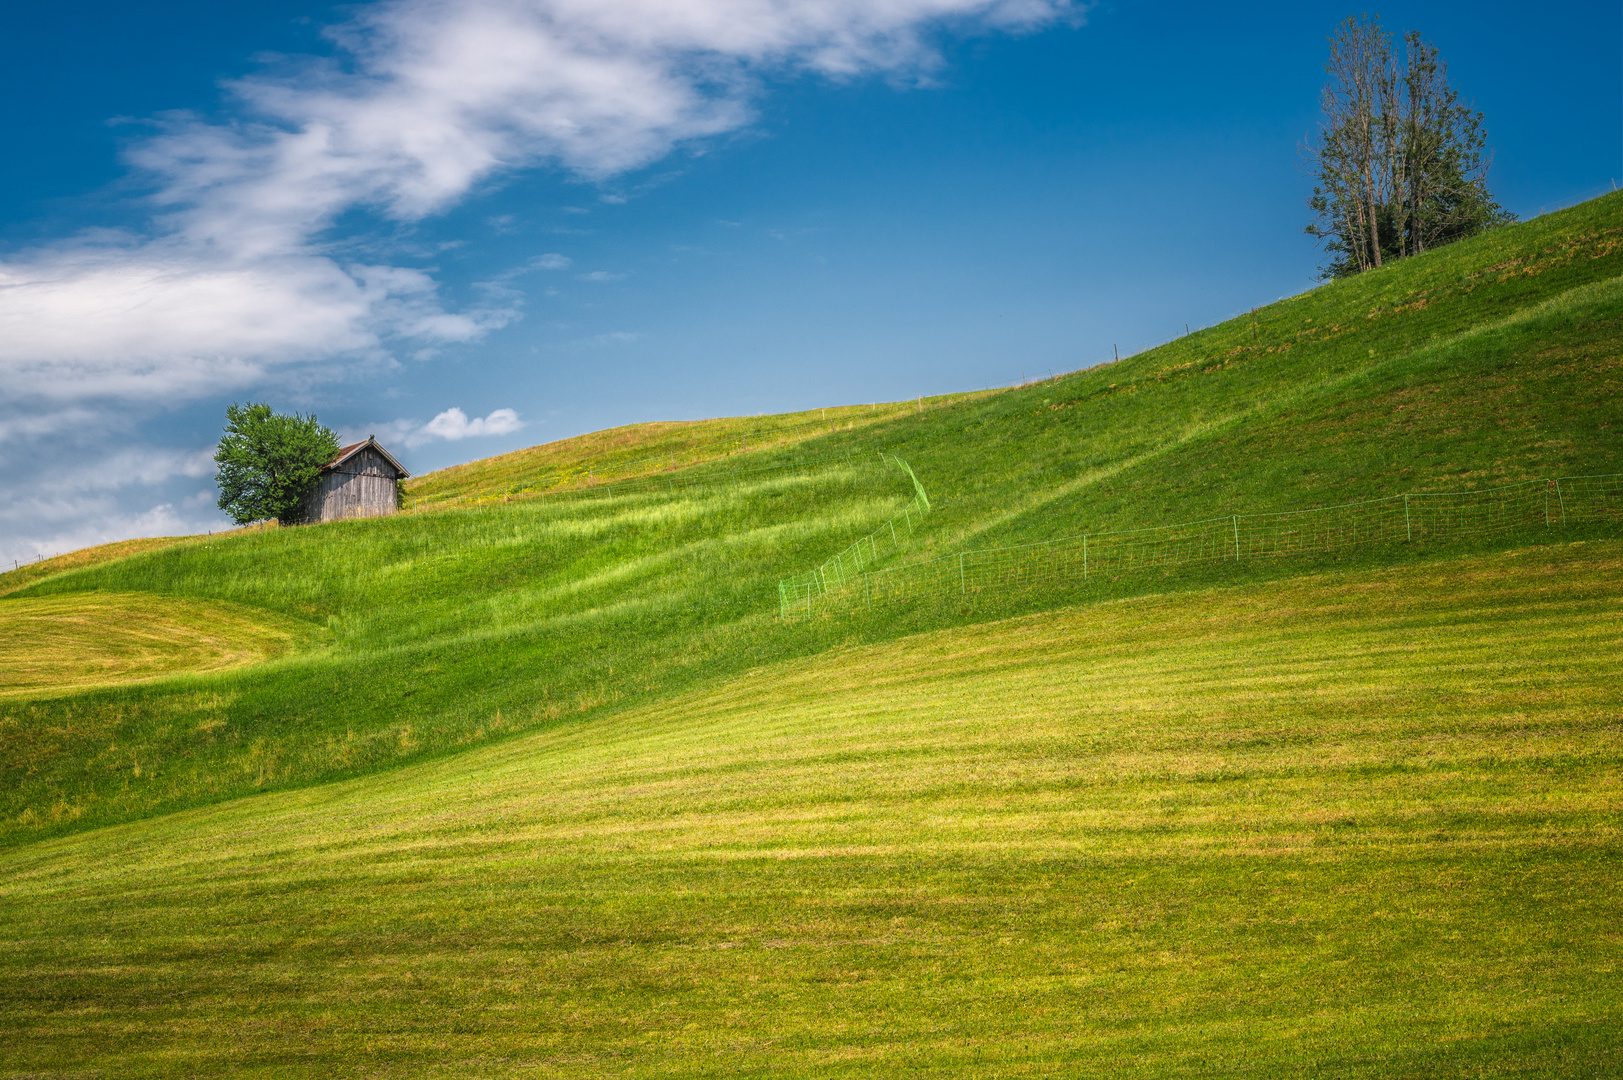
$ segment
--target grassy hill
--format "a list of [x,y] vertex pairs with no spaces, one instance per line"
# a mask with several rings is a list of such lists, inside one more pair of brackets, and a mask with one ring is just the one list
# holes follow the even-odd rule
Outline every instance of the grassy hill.
[[[1370,494],[1479,485],[1543,475],[1623,471],[1617,453],[1623,202],[1612,196],[1325,287],[1120,362],[1016,390],[867,415],[878,419],[644,480],[372,521],[207,538],[32,580],[14,599],[116,591],[240,605],[309,624],[309,646],[273,663],[204,681],[41,697],[0,706],[0,732],[27,732],[28,753],[0,759],[0,836],[80,827],[284,785],[310,783],[396,764],[826,648],[1072,601],[1300,572],[1325,560],[1136,577],[1002,603],[897,611],[849,624],[786,628],[775,620],[776,580],[811,566],[884,520],[910,495],[905,479],[877,466],[881,448],[908,458],[938,507],[903,560],[1110,527],[1146,526],[1243,510],[1300,508]],[[516,476],[510,455],[488,471],[466,466],[440,493],[487,494]],[[141,767],[141,778],[83,767],[95,745],[109,739]],[[621,460],[653,458],[616,436]],[[665,447],[669,432],[654,426],[643,447]],[[567,450],[571,462],[591,459],[588,439]],[[1427,552],[1380,552],[1378,562]],[[778,430],[803,431],[801,413]],[[1357,564],[1357,551],[1329,562]]]
[[775,586],[875,528],[914,494],[879,450],[907,459],[936,509],[886,564],[1089,532],[1623,469],[1618,446],[1623,330],[1623,196],[1612,196],[1321,288],[1111,365],[1000,393],[704,425],[642,427],[528,451],[415,480],[416,512],[380,520],[199,538],[0,574],[0,625],[76,617],[88,649],[143,602],[169,617],[167,643],[127,648],[119,685],[76,687],[62,671],[11,674],[0,711],[0,920],[0,1010],[27,1039],[0,1062],[15,1072],[416,1073],[434,1062],[465,1075],[1003,1074],[1596,1075],[1616,1066],[1619,721],[1614,680],[1620,523],[1610,509],[1581,524],[1225,564],[1206,563],[783,622]]
[[878,422],[984,396],[986,391],[935,396],[910,402],[839,406],[785,414],[629,425],[566,439],[440,470],[405,482],[405,509],[419,510],[573,491],[597,484],[658,475],[770,448],[783,448],[838,431],[852,431]]

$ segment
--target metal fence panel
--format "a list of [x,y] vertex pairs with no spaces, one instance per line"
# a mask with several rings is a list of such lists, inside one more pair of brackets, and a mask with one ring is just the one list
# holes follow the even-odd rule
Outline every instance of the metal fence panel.
[[[1531,527],[1556,528],[1572,524],[1623,522],[1623,473],[1533,480],[1474,491],[1412,493],[1306,510],[1241,514],[1168,526],[1087,534],[1016,547],[970,550],[930,561],[879,568],[872,564],[901,548],[891,522],[805,575],[780,583],[780,613],[787,619],[823,612],[970,595],[990,591],[1079,584],[1097,575],[1111,576],[1194,564],[1332,553],[1375,544],[1436,542],[1498,534]],[[909,531],[929,510],[928,498],[908,464],[887,454],[887,461],[909,472],[917,493],[905,514]]]

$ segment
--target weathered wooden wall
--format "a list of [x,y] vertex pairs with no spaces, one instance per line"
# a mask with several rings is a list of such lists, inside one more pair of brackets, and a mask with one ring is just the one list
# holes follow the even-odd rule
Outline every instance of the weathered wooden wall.
[[313,522],[388,515],[397,512],[398,500],[395,469],[381,456],[369,447],[353,456],[334,469],[325,473],[307,500],[306,519]]

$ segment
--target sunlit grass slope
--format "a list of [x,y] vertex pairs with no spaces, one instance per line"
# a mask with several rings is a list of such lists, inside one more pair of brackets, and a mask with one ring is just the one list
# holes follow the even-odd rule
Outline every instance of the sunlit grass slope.
[[643,476],[739,457],[751,451],[792,446],[820,435],[866,427],[877,422],[985,395],[981,392],[940,395],[904,402],[838,406],[791,413],[678,422],[652,422],[607,429],[439,470],[405,482],[406,508],[421,509],[497,496],[536,495],[607,481]]
[[[784,569],[844,542],[845,535],[892,514],[912,493],[910,480],[875,460],[843,466],[755,474],[747,481],[579,501],[559,499],[228,536],[189,543],[48,579],[0,601],[0,612],[49,599],[70,611],[76,597],[92,611],[106,594],[145,594],[160,602],[221,603],[264,613],[269,624],[302,621],[308,647],[251,670],[178,684],[115,688],[0,705],[1,834],[83,825],[281,785],[376,768],[564,718],[759,662],[789,636],[762,600]],[[108,741],[120,747],[115,765],[101,752]]]
[[936,534],[940,548],[1029,542],[1058,534],[1157,525],[1249,510],[1293,509],[1409,490],[1472,487],[1542,476],[1623,471],[1618,438],[1623,429],[1623,197],[1621,193],[1337,282],[1128,359],[873,432],[909,460],[942,499]]
[[22,696],[192,672],[213,671],[259,662],[290,650],[317,636],[306,622],[268,616],[266,612],[228,604],[140,594],[99,593],[22,599],[0,605],[0,696]]
[[0,1070],[15,1075],[451,1076],[1004,1076],[1599,1077],[1623,1072],[1623,835],[1623,693],[1614,662],[1623,641],[1623,542],[1603,541],[1120,601],[769,664],[722,685],[362,780],[256,798],[12,849],[0,859]]
[[124,558],[141,552],[152,551],[175,545],[190,539],[185,537],[159,537],[127,540],[89,547],[28,564],[0,574],[0,597],[13,593],[54,575]]
[[[873,466],[882,447],[909,460],[937,508],[903,558],[1245,511],[1297,508],[1416,489],[1471,487],[1538,476],[1619,471],[1619,341],[1623,339],[1623,195],[1614,195],[1320,288],[1115,364],[1000,393],[921,403],[890,417],[857,408],[837,430],[806,435],[795,416],[730,422],[803,432],[793,446],[759,447],[678,475],[710,477],[667,490],[584,488],[577,494],[194,542],[32,581],[16,598],[132,592],[231,603],[305,621],[324,633],[322,648],[198,682],[69,693],[0,706],[3,730],[50,733],[26,764],[0,740],[0,835],[13,839],[388,767],[538,726],[571,723],[783,659],[1055,603],[1298,573],[1313,564],[1278,562],[1100,583],[1088,595],[887,612],[843,622],[788,626],[776,623],[776,579],[809,568],[878,524],[911,494],[904,478]],[[446,479],[446,495],[496,494],[554,466],[515,459]],[[581,443],[558,460],[578,464],[607,449],[646,463],[664,435],[647,430],[619,450]],[[109,738],[142,764],[140,776],[86,765]],[[1428,556],[1421,551],[1345,553],[1345,567]]]

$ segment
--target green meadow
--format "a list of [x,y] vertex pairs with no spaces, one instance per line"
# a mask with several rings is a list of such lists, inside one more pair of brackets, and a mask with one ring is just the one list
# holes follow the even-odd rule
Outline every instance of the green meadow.
[[730,682],[377,776],[243,800],[19,847],[6,856],[0,992],[13,1075],[877,1076],[1611,1076],[1621,1068],[1623,697],[1612,658],[1623,643],[1623,544],[1612,540],[1129,600],[947,630],[764,666]]
[[0,575],[0,1067],[0,1075],[693,1075],[1602,1076],[1623,1073],[1619,951],[1623,506],[1562,526],[1236,562],[1209,562],[781,621],[776,582],[817,565],[900,510],[914,488],[879,452],[908,461],[934,509],[884,566],[1092,532],[1623,470],[1623,195],[1613,195],[1310,291],[1118,362],[1007,391],[600,433],[413,479],[406,513],[384,519],[111,545]]

